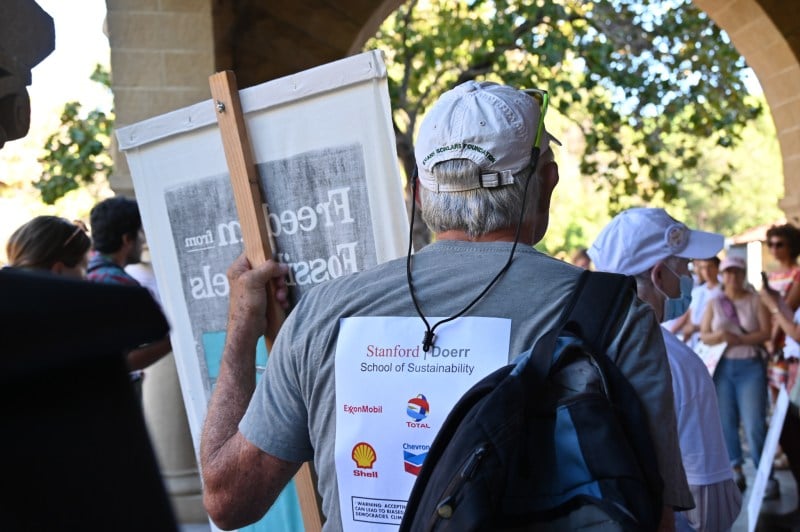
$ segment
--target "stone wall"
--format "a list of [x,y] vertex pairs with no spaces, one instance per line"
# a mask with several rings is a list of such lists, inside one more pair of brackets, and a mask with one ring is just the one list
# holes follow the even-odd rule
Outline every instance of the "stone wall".
[[[133,123],[211,98],[207,78],[215,72],[211,9],[211,0],[107,0],[107,26],[111,51],[112,87],[114,95],[117,127]],[[116,169],[110,185],[117,193],[133,195],[133,188],[125,158],[115,150],[114,158]]]

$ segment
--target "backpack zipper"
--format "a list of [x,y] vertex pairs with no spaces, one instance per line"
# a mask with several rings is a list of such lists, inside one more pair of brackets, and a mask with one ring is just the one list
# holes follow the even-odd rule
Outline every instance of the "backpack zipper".
[[455,511],[454,500],[466,482],[470,480],[477,470],[480,463],[488,453],[489,449],[487,444],[481,444],[469,456],[462,467],[459,474],[453,479],[444,493],[441,501],[436,507],[436,511],[427,529],[431,531],[440,519],[450,519]]

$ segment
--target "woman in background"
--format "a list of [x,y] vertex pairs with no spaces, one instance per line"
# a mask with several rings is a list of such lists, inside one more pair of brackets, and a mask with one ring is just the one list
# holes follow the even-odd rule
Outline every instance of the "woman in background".
[[[759,295],[747,289],[745,285],[746,264],[742,258],[728,256],[721,263],[723,292],[708,303],[701,325],[701,339],[704,344],[714,345],[726,342],[727,346],[713,374],[726,444],[734,474],[734,478],[742,491],[746,490],[746,482],[741,468],[744,461],[739,433],[740,420],[743,425],[754,466],[757,470],[766,437],[767,386],[763,344],[770,336],[770,322],[768,310],[760,301]],[[772,499],[779,496],[779,485],[771,473],[765,491],[765,499]]]
[[[770,253],[779,265],[777,269],[768,274],[769,285],[787,304],[793,315],[800,305],[800,266],[797,261],[800,254],[800,230],[791,224],[785,224],[777,226],[772,226],[767,232],[766,243]],[[771,357],[768,366],[768,380],[774,401],[781,385],[786,386],[787,390],[791,390],[797,375],[797,359],[784,357],[783,350],[785,342],[785,333],[773,320],[770,344]]]
[[78,279],[85,278],[91,241],[82,223],[73,223],[61,217],[44,215],[34,218],[17,229],[9,238],[6,248],[9,266],[22,269],[40,270]]

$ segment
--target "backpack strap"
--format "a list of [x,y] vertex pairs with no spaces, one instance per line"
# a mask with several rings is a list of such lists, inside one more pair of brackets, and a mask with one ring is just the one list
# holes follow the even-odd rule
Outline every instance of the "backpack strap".
[[579,279],[570,304],[565,309],[565,313],[569,313],[563,321],[562,328],[573,332],[583,339],[597,352],[603,351],[607,345],[610,335],[622,312],[627,309],[635,293],[635,282],[632,277],[619,274],[604,272],[593,272],[585,270]]
[[549,373],[553,360],[552,355],[558,337],[562,331],[567,331],[581,338],[596,353],[604,352],[610,335],[621,314],[628,307],[635,293],[635,285],[632,277],[611,273],[584,270],[579,277],[569,300],[563,309],[556,327],[547,333],[528,351],[520,356],[529,360],[525,365],[526,369],[520,371],[533,371],[542,380]]

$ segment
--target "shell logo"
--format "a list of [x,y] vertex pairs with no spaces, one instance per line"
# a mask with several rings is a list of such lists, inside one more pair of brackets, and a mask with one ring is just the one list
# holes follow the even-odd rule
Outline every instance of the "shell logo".
[[351,456],[358,468],[367,469],[372,469],[374,463],[377,457],[375,450],[371,445],[365,442],[360,442],[354,446]]

